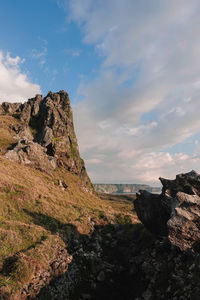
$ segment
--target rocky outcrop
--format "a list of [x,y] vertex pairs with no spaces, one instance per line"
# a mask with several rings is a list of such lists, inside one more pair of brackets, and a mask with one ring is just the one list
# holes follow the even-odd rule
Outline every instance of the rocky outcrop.
[[78,175],[81,179],[84,186],[91,187],[91,183],[87,174],[83,160],[80,157],[77,141],[74,129],[72,111],[68,94],[63,90],[56,93],[49,92],[46,97],[42,98],[42,96],[37,94],[35,98],[29,99],[25,104],[17,103],[10,103],[4,102],[1,106],[1,110],[5,114],[11,115],[17,119],[18,123],[10,127],[15,132],[15,136],[17,143],[12,146],[5,155],[7,158],[18,162],[31,165],[36,168],[49,173],[57,167],[61,167]]
[[5,157],[13,161],[23,164],[29,165],[34,167],[42,171],[49,172],[53,171],[56,167],[57,166],[55,157],[47,155],[46,153],[46,149],[40,145],[30,140],[25,140],[21,139],[16,145],[13,149],[6,152]]
[[167,236],[170,241],[173,245],[177,246],[182,250],[189,250],[195,251],[200,249],[200,175],[193,171],[192,172],[177,175],[175,180],[169,180],[162,178],[159,178],[163,186],[162,193],[159,195],[150,193],[146,191],[141,191],[137,195],[135,202],[134,200],[135,209],[139,218],[151,232],[158,236]]

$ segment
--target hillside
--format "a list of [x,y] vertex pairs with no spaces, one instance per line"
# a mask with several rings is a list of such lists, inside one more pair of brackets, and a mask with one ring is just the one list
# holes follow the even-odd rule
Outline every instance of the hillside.
[[95,225],[111,224],[126,219],[134,221],[138,219],[132,211],[132,204],[129,200],[115,203],[108,198],[101,199],[95,194],[85,169],[83,161],[80,157],[73,125],[72,113],[69,98],[66,92],[62,91],[55,94],[49,93],[45,99],[38,95],[24,104],[13,104],[5,103],[1,105],[0,122],[0,168],[1,172],[0,181],[0,289],[1,299],[19,299],[34,298],[41,288],[60,275],[65,273],[72,258],[70,254],[71,240],[89,234],[93,229]]
[[119,194],[124,193],[135,193],[139,191],[140,190],[146,190],[150,192],[152,192],[159,193],[161,190],[161,188],[157,187],[152,187],[148,185],[142,184],[94,184],[94,187],[96,191],[102,193],[106,193],[110,194],[115,193]]

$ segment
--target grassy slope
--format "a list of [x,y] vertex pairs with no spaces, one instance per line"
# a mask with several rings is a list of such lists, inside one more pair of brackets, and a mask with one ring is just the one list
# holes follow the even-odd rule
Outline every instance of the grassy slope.
[[[10,125],[19,121],[9,116],[0,116],[0,146],[1,150],[0,159],[0,238],[0,288],[2,287],[9,292],[12,290],[16,290],[30,279],[33,271],[32,266],[36,263],[47,266],[50,260],[53,255],[55,243],[64,247],[64,240],[70,240],[70,235],[73,227],[67,226],[67,224],[73,224],[81,234],[88,234],[91,229],[91,219],[97,224],[104,224],[120,222],[137,222],[137,218],[132,210],[132,204],[130,201],[108,196],[103,196],[99,197],[86,191],[82,188],[78,177],[61,169],[56,169],[52,175],[48,175],[32,168],[12,162],[4,158],[3,154],[8,147],[14,142],[13,136],[14,132],[10,129]],[[67,190],[63,191],[58,185],[58,179],[63,180],[68,186]],[[23,255],[19,256],[19,254],[24,254],[27,258],[23,260]],[[16,260],[16,253],[18,257]]]

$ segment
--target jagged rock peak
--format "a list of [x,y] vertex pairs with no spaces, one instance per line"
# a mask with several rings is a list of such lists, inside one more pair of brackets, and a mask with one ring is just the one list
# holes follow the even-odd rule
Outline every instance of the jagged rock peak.
[[[56,93],[48,92],[47,96],[43,98],[42,95],[37,95],[24,103],[10,103],[6,102],[2,103],[0,110],[3,114],[8,114],[18,119],[18,123],[12,126],[12,130],[16,133],[15,137],[18,143],[4,155],[8,158],[17,161],[20,163],[28,163],[44,171],[50,171],[57,166],[61,167],[80,176],[85,185],[91,186],[91,184],[85,168],[83,160],[80,157],[78,145],[74,129],[73,120],[73,116],[69,97],[67,92],[63,90]],[[36,158],[40,156],[40,160]],[[30,158],[30,153],[32,154]]]
[[161,182],[163,186],[163,193],[169,194],[169,196],[174,196],[179,192],[184,192],[191,195],[196,194],[200,196],[200,176],[196,171],[192,170],[193,171],[183,174],[179,174],[177,175],[175,180],[163,179],[165,178],[160,177],[159,179]]
[[200,174],[199,174],[192,170],[191,172],[177,175],[174,180],[159,178],[163,186],[161,194],[153,194],[146,191],[141,191],[137,195],[135,202],[134,200],[135,209],[139,218],[151,232],[158,236],[168,236],[171,243],[177,246],[182,250],[186,250],[189,249],[193,251],[200,250]]

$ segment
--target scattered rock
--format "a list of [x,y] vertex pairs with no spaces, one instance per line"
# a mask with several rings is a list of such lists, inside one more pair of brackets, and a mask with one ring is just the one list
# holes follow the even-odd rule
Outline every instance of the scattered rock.
[[62,182],[59,178],[58,182],[58,186],[63,190],[65,190],[69,187],[68,186],[63,180]]

